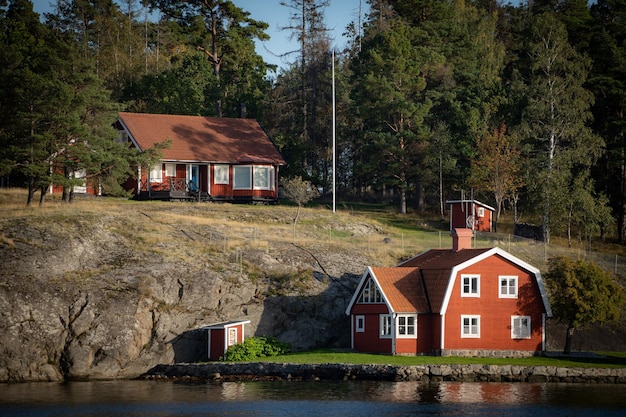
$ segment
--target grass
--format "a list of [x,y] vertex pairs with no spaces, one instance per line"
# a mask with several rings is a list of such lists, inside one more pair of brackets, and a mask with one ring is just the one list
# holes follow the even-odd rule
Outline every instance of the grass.
[[427,365],[452,365],[456,364],[463,365],[473,364],[490,365],[543,366],[594,368],[626,368],[626,353],[618,352],[606,352],[602,353],[606,358],[599,357],[595,358],[580,358],[576,357],[568,358],[531,357],[525,358],[494,358],[460,357],[422,356],[394,356],[375,354],[338,352],[328,349],[300,352],[279,356],[263,358],[259,360],[266,362],[308,364],[321,364],[336,363],[360,365],[381,365],[404,366]]

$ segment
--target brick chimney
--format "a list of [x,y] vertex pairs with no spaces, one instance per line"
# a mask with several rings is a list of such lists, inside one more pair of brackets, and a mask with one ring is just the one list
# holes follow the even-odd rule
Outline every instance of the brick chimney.
[[453,241],[453,246],[452,248],[454,252],[464,249],[471,249],[472,245],[473,231],[467,228],[454,228],[451,234]]

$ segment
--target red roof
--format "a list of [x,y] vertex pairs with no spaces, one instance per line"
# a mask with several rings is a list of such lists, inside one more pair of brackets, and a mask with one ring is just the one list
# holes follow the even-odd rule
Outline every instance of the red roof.
[[375,267],[371,269],[393,311],[398,312],[429,312],[428,302],[422,289],[422,282],[420,276],[420,272],[418,268]]
[[170,139],[172,143],[171,148],[162,150],[164,161],[186,161],[224,163],[263,163],[284,165],[285,161],[270,138],[257,121],[253,119],[231,118],[219,118],[196,116],[153,114],[119,112],[119,122],[125,128],[136,145],[142,150],[150,148],[156,144]]

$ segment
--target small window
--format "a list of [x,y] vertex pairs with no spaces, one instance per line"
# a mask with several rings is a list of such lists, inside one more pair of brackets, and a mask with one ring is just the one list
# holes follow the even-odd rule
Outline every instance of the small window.
[[252,189],[252,166],[233,166],[234,175],[233,173],[234,178],[233,189],[248,189],[246,190]]
[[237,328],[228,328],[228,346],[232,346],[236,344],[237,344]]
[[417,315],[397,315],[397,336],[400,338],[417,338]]
[[531,320],[530,316],[511,316],[511,339],[530,339],[531,335]]
[[480,338],[480,316],[470,315],[461,315],[461,338]]
[[461,275],[461,297],[480,297],[480,275]]
[[517,298],[518,290],[517,292],[518,286],[518,280],[517,276],[499,276],[499,298]]
[[477,216],[477,217],[482,218],[480,217],[484,217],[484,207],[477,207],[477,212],[476,210]]
[[229,184],[229,166],[227,165],[215,165],[214,168],[214,183],[217,184]]
[[361,315],[359,315],[355,317],[356,323],[356,332],[365,332],[365,316]]
[[380,315],[380,337],[383,338],[390,338],[392,335],[392,316],[388,314],[383,314],[385,315]]

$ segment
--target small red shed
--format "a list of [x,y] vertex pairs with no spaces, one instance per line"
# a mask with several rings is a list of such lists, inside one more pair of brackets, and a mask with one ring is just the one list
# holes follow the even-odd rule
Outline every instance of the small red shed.
[[408,355],[429,354],[479,356],[484,354],[498,356],[522,355],[527,356],[545,350],[545,318],[553,316],[539,270],[499,248],[471,249],[471,230],[459,229],[453,232],[453,248],[429,250],[394,267],[368,267],[356,289],[346,311],[351,320],[351,335],[352,347],[355,351]]
[[244,325],[250,323],[250,320],[235,320],[231,321],[227,321],[214,324],[203,327],[208,332],[208,356],[209,360],[218,360],[225,355],[224,354],[229,347],[243,342],[245,338],[244,331]]
[[491,232],[492,228],[493,215],[495,211],[494,208],[477,200],[447,200],[445,204],[449,204],[450,218],[450,231],[459,228],[467,228],[478,231]]

